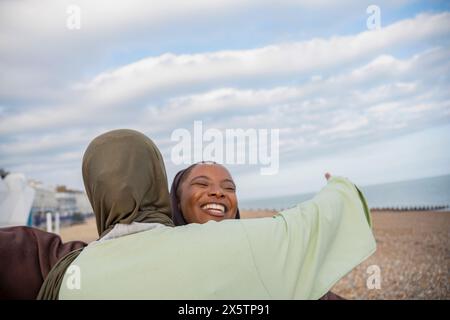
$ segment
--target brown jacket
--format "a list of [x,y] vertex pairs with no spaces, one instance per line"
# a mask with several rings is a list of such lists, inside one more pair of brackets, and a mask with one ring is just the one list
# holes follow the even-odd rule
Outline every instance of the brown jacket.
[[67,254],[72,251],[86,246],[85,242],[77,241],[63,243],[60,237],[53,233],[49,233],[35,228],[19,226],[15,227],[0,228],[0,299],[35,299],[46,276],[57,261]]

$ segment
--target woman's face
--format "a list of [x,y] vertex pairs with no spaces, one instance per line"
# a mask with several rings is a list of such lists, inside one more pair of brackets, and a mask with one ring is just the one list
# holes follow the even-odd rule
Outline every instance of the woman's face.
[[192,168],[180,186],[180,208],[187,223],[205,223],[211,220],[220,221],[224,219],[235,219],[237,212],[237,206],[236,187],[227,169],[218,164],[198,164]]

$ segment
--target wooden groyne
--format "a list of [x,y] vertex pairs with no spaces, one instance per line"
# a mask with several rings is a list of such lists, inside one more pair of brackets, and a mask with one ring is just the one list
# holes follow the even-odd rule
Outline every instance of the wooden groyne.
[[371,211],[438,211],[445,210],[449,209],[449,205],[438,205],[432,206],[429,205],[425,206],[405,206],[379,207],[375,207],[371,208]]
[[[441,211],[450,209],[450,205],[425,205],[421,206],[394,206],[372,207],[369,209],[373,212],[380,211],[392,211],[396,212],[411,211]],[[244,208],[243,211],[259,212],[262,214],[267,213],[268,215],[271,213],[282,211],[289,208],[278,209],[272,208]]]

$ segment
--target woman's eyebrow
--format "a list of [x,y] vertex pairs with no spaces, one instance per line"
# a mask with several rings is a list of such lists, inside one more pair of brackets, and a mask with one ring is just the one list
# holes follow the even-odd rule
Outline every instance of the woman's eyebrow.
[[191,179],[191,182],[195,180],[196,179],[203,178],[208,180],[212,180],[207,176],[201,175],[202,176],[197,176]]
[[235,187],[235,184],[233,180],[227,178],[227,179],[222,180],[222,182],[229,182],[233,184]]
[[[201,176],[197,176],[191,179],[191,182],[197,179],[203,178],[209,180],[211,180],[211,178],[208,178],[210,177],[203,175],[199,175]],[[228,178],[224,179],[220,182],[229,182],[233,184],[235,187],[235,185],[234,181]]]

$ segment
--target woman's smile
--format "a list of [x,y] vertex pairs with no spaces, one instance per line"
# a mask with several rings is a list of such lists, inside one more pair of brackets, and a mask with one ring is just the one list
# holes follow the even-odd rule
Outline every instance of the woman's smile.
[[207,203],[200,206],[200,209],[204,211],[206,213],[213,216],[218,217],[225,217],[225,215],[227,211],[227,207],[223,204],[215,202],[209,202],[211,203]]

